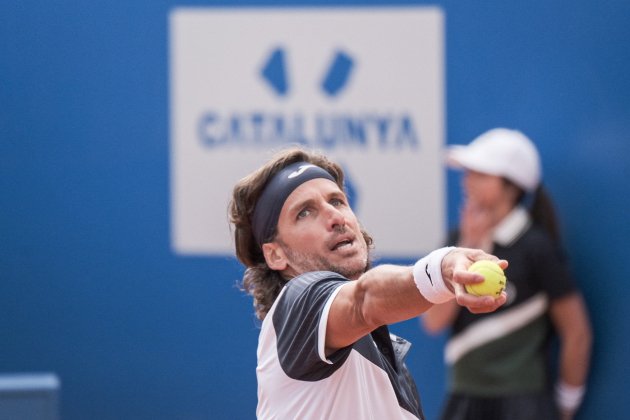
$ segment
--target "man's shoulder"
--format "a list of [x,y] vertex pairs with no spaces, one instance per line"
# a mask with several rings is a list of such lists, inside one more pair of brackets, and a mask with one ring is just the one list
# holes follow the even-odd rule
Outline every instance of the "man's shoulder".
[[295,277],[286,284],[288,285],[301,283],[306,284],[310,284],[316,282],[327,280],[340,281],[348,281],[348,279],[341,275],[337,273],[330,271],[313,271],[301,274]]
[[331,293],[341,285],[349,281],[348,279],[337,273],[329,271],[314,271],[301,274],[293,278],[286,284],[282,294],[283,301],[291,301],[295,299],[310,299],[327,295]]

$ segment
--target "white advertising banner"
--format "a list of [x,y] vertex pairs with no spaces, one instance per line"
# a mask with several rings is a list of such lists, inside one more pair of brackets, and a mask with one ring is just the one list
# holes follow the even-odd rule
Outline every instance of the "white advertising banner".
[[445,186],[442,153],[444,138],[444,18],[440,9],[432,7],[377,7],[301,8],[177,8],[170,13],[170,89],[171,235],[174,252],[184,255],[232,255],[234,251],[226,211],[234,183],[268,160],[277,151],[294,143],[324,152],[344,167],[352,206],[364,226],[375,239],[375,257],[400,258],[418,257],[439,246],[445,237]]

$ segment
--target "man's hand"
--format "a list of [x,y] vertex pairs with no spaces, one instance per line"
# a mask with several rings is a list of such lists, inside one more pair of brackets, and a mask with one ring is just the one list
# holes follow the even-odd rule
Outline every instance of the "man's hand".
[[447,286],[452,289],[455,295],[457,303],[461,306],[467,307],[471,313],[481,313],[492,312],[501,306],[506,302],[506,293],[502,292],[498,298],[494,298],[490,296],[475,296],[466,292],[464,286],[467,284],[473,284],[482,282],[485,279],[479,274],[466,271],[475,261],[482,260],[489,260],[495,262],[504,270],[508,267],[508,262],[504,260],[500,260],[496,257],[478,249],[459,248],[455,248],[445,256],[442,261],[442,276]]

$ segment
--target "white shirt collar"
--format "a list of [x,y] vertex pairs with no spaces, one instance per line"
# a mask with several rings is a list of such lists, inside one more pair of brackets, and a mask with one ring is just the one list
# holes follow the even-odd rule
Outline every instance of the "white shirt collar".
[[532,221],[528,211],[523,206],[516,206],[497,226],[494,231],[493,238],[494,242],[502,246],[508,246],[515,242],[531,225]]

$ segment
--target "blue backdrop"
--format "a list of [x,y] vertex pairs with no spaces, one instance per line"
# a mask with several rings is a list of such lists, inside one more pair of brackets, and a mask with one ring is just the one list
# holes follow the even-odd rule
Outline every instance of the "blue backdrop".
[[[243,270],[233,258],[181,258],[171,252],[169,235],[168,12],[180,5],[218,5],[211,2],[149,0],[100,2],[4,0],[0,8],[0,372],[56,372],[62,381],[61,410],[62,419],[253,419],[256,402],[255,353],[258,331],[250,300],[234,287]],[[585,293],[595,330],[595,346],[588,392],[580,418],[622,418],[630,411],[630,400],[618,397],[627,388],[630,365],[628,356],[630,317],[625,279],[630,278],[627,259],[630,201],[630,76],[630,3],[623,0],[566,2],[543,0],[512,2],[493,0],[482,2],[436,1],[446,15],[447,142],[463,144],[487,129],[498,125],[520,128],[534,139],[541,149],[547,186],[555,197],[574,271]],[[435,419],[443,395],[442,338],[426,337],[412,320],[392,328],[415,343],[409,362],[418,383],[429,419]],[[454,224],[459,203],[458,180],[449,173],[448,221]],[[261,5],[256,1],[222,3],[222,5]],[[373,4],[364,1],[343,3],[347,5]],[[342,3],[321,1],[310,5]]]

